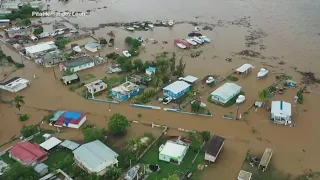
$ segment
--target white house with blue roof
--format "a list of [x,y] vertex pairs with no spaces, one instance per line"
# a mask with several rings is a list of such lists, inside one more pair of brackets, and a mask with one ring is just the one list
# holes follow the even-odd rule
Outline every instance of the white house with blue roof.
[[179,98],[190,91],[191,85],[187,83],[184,81],[176,81],[171,84],[163,88],[163,92],[164,96],[169,96],[173,98],[173,99],[177,99]]
[[156,68],[149,66],[149,67],[145,69],[147,75],[152,76],[150,75],[155,74],[156,70]]
[[291,115],[292,117],[291,110],[291,103],[290,103],[283,101],[272,101],[271,106],[271,121],[272,121],[277,124],[291,124]]

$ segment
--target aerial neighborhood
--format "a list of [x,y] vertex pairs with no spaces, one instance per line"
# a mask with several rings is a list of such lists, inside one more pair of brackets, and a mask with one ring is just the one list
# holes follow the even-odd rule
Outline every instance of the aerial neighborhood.
[[[75,17],[32,17],[31,12],[51,12],[71,6],[74,1],[60,1],[56,4],[50,1],[5,1],[1,2],[0,97],[0,116],[4,127],[0,129],[0,179],[13,180],[82,180],[86,179],[105,180],[184,180],[191,179],[256,180],[261,179],[280,180],[287,176],[282,169],[283,161],[292,158],[281,142],[294,133],[298,139],[299,125],[304,126],[301,113],[308,112],[303,101],[309,97],[308,84],[299,77],[279,68],[257,60],[261,54],[253,56],[251,52],[236,53],[226,56],[214,56],[219,46],[224,46],[209,29],[210,24],[177,22],[173,20],[153,21],[137,21],[130,23],[100,24],[98,28],[87,28],[77,21]],[[89,9],[85,15],[90,17],[108,7]],[[174,34],[165,38],[160,32],[165,31]],[[310,177],[315,174],[310,171],[300,177]],[[227,23],[231,26],[242,24],[238,21]],[[222,20],[216,28],[224,28]]]

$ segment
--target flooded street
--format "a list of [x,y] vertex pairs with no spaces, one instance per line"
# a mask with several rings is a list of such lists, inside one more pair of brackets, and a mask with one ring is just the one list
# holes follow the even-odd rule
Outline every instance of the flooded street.
[[[176,53],[178,58],[182,57],[187,64],[185,74],[196,76],[201,79],[208,75],[216,74],[225,77],[244,63],[249,63],[255,66],[252,73],[247,76],[240,76],[238,83],[247,96],[247,101],[239,106],[239,114],[243,113],[246,109],[258,99],[258,92],[271,85],[279,73],[287,73],[296,81],[300,81],[301,75],[294,70],[311,71],[320,77],[320,19],[320,1],[313,0],[297,1],[280,1],[218,0],[202,0],[198,1],[182,0],[171,1],[139,0],[134,1],[124,0],[91,1],[71,0],[67,3],[61,3],[56,0],[52,0],[47,2],[52,10],[65,11],[84,11],[91,10],[90,14],[84,17],[70,18],[69,21],[80,25],[80,28],[89,27],[96,27],[100,24],[114,22],[126,22],[146,20],[154,21],[170,19],[187,22],[170,28],[158,27],[148,31],[129,32],[117,27],[104,27],[95,31],[95,37],[109,38],[107,32],[114,31],[116,37],[114,49],[107,46],[94,55],[105,55],[118,49],[122,50],[127,48],[123,40],[128,36],[159,40],[158,44],[145,43],[145,50],[138,58],[144,61],[151,61],[155,59],[156,54],[164,51]],[[217,134],[226,138],[226,150],[219,159],[221,164],[205,172],[202,179],[212,178],[230,180],[237,176],[241,167],[244,154],[248,145],[252,142],[251,151],[257,153],[262,153],[266,147],[273,148],[275,152],[271,163],[280,170],[296,175],[300,174],[306,169],[320,171],[319,163],[320,157],[316,155],[320,150],[318,140],[320,136],[320,125],[317,119],[318,103],[320,99],[320,91],[316,84],[310,87],[312,93],[304,95],[304,104],[295,106],[292,111],[297,127],[282,126],[269,123],[269,113],[264,109],[260,109],[256,112],[252,108],[246,121],[233,121],[222,119],[223,114],[236,114],[236,106],[225,108],[207,103],[209,110],[213,113],[213,117],[203,117],[153,110],[138,109],[129,106],[130,101],[119,104],[110,104],[86,100],[76,93],[71,91],[59,81],[61,74],[58,68],[45,68],[30,61],[24,61],[25,67],[8,76],[8,78],[19,76],[31,81],[31,86],[21,91],[19,95],[25,96],[25,105],[20,111],[30,115],[30,120],[23,122],[19,121],[16,109],[5,104],[0,104],[0,118],[3,123],[0,127],[0,143],[5,142],[13,136],[18,136],[23,124],[32,124],[40,122],[45,112],[37,109],[43,109],[54,110],[63,109],[88,112],[88,124],[94,124],[101,128],[106,128],[107,120],[113,113],[119,112],[127,116],[131,120],[138,120],[137,114],[142,113],[140,120],[162,124],[172,127],[196,130],[210,130],[212,134]],[[187,21],[204,22],[216,25],[212,31],[206,30],[201,30],[202,34],[210,38],[212,42],[194,50],[179,50],[173,43],[174,39],[184,38],[195,28]],[[110,75],[105,73],[107,65],[102,65],[79,72],[80,75],[93,74],[99,79]],[[246,36],[253,30],[260,30],[267,34],[263,37],[256,39],[257,44],[246,48]],[[293,99],[298,89],[289,89],[285,94],[275,96],[270,100],[283,100],[293,103]],[[235,54],[248,49],[261,53],[262,58],[240,56]],[[272,73],[265,79],[257,80],[256,75],[262,67],[268,68]],[[21,62],[20,56],[2,44],[1,49],[17,62]],[[69,137],[73,140],[83,136],[81,132],[73,130],[68,133],[64,131],[63,137]],[[231,23],[246,16],[250,27],[235,24]],[[206,100],[210,93],[219,86],[211,88],[207,87],[202,98]],[[3,100],[12,100],[15,94],[3,92]],[[190,51],[202,51],[201,56],[194,58],[190,57]],[[79,45],[85,44],[86,40],[78,40]],[[0,80],[4,78],[5,71],[0,73]],[[225,61],[226,58],[232,58],[232,62]],[[145,131],[140,126],[136,131]],[[137,135],[132,130],[129,135]],[[39,78],[32,78],[35,73]],[[55,71],[58,79],[53,76]],[[168,40],[168,44],[161,43]],[[283,65],[279,64],[282,60]]]

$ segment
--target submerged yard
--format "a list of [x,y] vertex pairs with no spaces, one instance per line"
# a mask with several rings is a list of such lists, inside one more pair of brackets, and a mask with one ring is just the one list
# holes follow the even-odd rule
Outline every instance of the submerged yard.
[[192,163],[194,159],[196,156],[197,152],[194,151],[189,149],[181,164],[179,165],[159,160],[159,148],[161,145],[161,141],[158,141],[160,142],[154,144],[145,155],[144,155],[140,161],[140,163],[149,164],[158,164],[161,168],[160,172],[156,172],[149,174],[149,175],[148,179],[153,180],[161,180],[168,177],[168,175],[175,174],[180,175],[178,176],[183,175],[190,172],[194,174],[192,177],[194,177],[191,179],[195,179],[196,174],[195,174],[198,170],[197,169],[198,164],[204,164],[204,153],[200,152],[193,164]]

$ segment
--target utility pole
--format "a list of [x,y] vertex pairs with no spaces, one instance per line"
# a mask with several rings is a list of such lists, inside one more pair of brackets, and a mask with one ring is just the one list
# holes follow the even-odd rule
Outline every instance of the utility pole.
[[56,74],[54,68],[54,66],[52,67],[54,78],[57,79]]
[[239,106],[237,106],[236,119],[237,121],[238,119],[238,114]]

